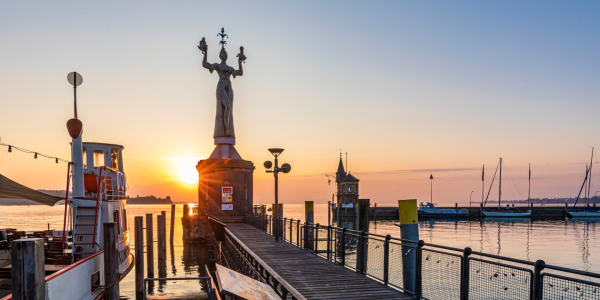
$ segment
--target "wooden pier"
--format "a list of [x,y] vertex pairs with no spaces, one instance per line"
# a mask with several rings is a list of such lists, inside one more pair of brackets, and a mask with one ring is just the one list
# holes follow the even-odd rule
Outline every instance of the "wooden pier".
[[386,286],[370,278],[317,256],[310,252],[281,240],[276,242],[272,236],[249,225],[242,223],[227,223],[225,229],[248,253],[262,264],[268,266],[274,274],[270,275],[285,282],[306,299],[415,299],[410,296],[393,288]]

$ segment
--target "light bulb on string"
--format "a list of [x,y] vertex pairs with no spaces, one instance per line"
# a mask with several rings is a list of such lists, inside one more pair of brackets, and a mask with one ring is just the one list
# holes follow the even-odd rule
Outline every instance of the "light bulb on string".
[[35,152],[34,159],[37,159],[38,154],[36,153]]
[[9,144],[8,148],[8,152],[11,153],[12,152],[12,148]]
[[57,157],[55,162],[58,164],[58,159]]

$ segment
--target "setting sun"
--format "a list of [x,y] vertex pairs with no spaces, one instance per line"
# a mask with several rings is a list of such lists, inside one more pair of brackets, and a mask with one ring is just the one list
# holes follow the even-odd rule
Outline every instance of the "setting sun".
[[179,178],[181,181],[187,184],[193,184],[198,182],[198,173],[194,166],[185,166],[180,168],[178,172]]

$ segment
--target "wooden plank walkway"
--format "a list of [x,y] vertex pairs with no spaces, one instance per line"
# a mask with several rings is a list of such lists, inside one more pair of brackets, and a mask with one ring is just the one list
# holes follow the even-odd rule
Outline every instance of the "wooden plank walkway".
[[227,228],[242,242],[281,277],[305,297],[309,299],[414,299],[413,297],[391,288],[365,276],[301,249],[284,241],[275,242],[274,237],[251,226],[243,223],[227,223]]

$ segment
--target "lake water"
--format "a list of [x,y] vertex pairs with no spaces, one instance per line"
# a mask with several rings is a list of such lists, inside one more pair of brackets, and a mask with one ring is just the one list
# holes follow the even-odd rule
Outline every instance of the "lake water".
[[[543,259],[545,263],[600,273],[600,241],[596,228],[600,229],[597,220],[542,220],[538,221],[520,220],[487,220],[482,222],[465,220],[455,221],[419,221],[420,238],[426,242],[460,248],[469,247],[476,251],[502,255],[532,261]],[[168,245],[166,265],[159,266],[155,253],[155,273],[172,277],[195,277],[202,275],[204,256],[192,246],[183,244],[181,220],[183,209],[182,205],[177,205],[174,241],[172,246]],[[50,229],[62,229],[63,221],[64,207],[30,206],[0,206],[0,228],[11,227],[21,230],[44,230],[50,224]],[[170,226],[170,205],[129,205],[127,214],[132,232],[131,237],[132,253],[135,253],[133,229],[133,220],[135,216],[144,216],[148,213],[154,214],[154,226],[156,226],[156,217],[162,210],[167,212],[167,226]],[[189,281],[184,282],[166,281],[153,287],[153,293],[164,295],[181,291],[200,288],[199,282]],[[385,235],[389,234],[394,237],[400,237],[399,228],[394,225],[395,221],[379,221],[370,223],[370,232]],[[133,270],[120,284],[121,296],[134,300],[134,275]],[[284,217],[304,220],[304,205],[284,204]],[[316,204],[315,209],[315,222],[327,225],[327,205]]]

